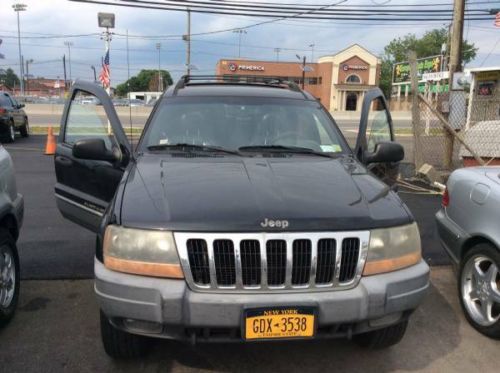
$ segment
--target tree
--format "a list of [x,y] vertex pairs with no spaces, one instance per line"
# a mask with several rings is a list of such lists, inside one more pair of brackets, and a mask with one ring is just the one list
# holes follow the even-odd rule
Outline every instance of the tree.
[[7,68],[6,70],[0,70],[0,82],[4,84],[6,86],[10,88],[14,88],[15,86],[19,86],[20,82],[19,78],[18,77],[11,68]]
[[[158,91],[158,70],[141,70],[138,75],[132,77],[124,83],[117,85],[115,93],[119,96],[126,96],[128,92],[141,91]],[[163,88],[173,84],[173,81],[169,72],[165,70],[160,70],[162,78],[163,84]]]
[[[382,58],[381,75],[379,83],[380,88],[384,91],[386,97],[389,97],[392,83],[392,65],[395,63],[406,61],[408,51],[413,50],[417,53],[417,58],[421,58],[441,54],[442,45],[446,43],[447,49],[446,54],[449,55],[448,31],[446,27],[439,29],[434,29],[426,32],[423,36],[419,38],[414,34],[408,34],[403,37],[399,37],[392,40],[384,49],[384,54]],[[475,58],[478,48],[475,47],[474,44],[464,40],[462,47],[462,58],[464,65]]]

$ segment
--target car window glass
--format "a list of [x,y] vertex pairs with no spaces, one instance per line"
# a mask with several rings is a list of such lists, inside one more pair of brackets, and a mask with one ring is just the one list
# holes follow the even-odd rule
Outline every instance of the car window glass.
[[18,105],[17,101],[11,96],[9,95],[7,95],[8,99],[10,100],[11,104],[13,107],[17,107]]
[[244,146],[277,145],[303,147],[317,151],[334,153],[343,151],[343,145],[335,125],[318,103],[309,101],[278,99],[259,99],[251,97],[218,97],[211,99],[207,98],[187,99],[170,99],[160,105],[149,126],[143,142],[146,146],[162,144],[184,143],[225,147],[229,149],[237,149]]
[[111,149],[115,142],[110,124],[109,123],[104,108],[96,97],[86,92],[78,91],[72,100],[67,118],[65,132],[64,141],[69,144],[73,144],[80,139],[89,138],[99,138],[103,139],[108,149]]
[[377,143],[387,141],[391,141],[391,136],[390,125],[388,115],[386,110],[380,98],[377,98],[372,102],[371,107],[369,112],[367,130],[366,134],[367,138],[367,150],[370,152],[374,152]]
[[9,98],[6,94],[0,94],[0,106],[9,108],[12,107],[12,104]]

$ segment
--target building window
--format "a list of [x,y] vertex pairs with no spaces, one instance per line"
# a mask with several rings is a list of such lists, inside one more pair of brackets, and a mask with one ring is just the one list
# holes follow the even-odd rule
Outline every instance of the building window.
[[355,84],[361,84],[361,80],[359,76],[354,74],[347,76],[346,80],[346,83]]
[[318,78],[316,77],[308,77],[310,78],[306,78],[305,83],[305,84],[312,85],[317,85],[318,83]]

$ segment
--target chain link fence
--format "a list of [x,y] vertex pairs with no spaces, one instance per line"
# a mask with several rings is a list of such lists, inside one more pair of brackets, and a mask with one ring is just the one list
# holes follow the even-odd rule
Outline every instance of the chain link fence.
[[424,164],[432,165],[435,169],[446,173],[459,167],[483,164],[500,165],[500,90],[497,89],[487,95],[471,95],[466,91],[455,91],[444,93],[438,95],[426,94],[419,96],[419,107],[417,118],[413,118],[413,139],[412,143],[413,159],[417,169]]

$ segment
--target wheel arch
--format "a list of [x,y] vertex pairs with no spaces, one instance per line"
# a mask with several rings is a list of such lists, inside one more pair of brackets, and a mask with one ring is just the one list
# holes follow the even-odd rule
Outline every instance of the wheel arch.
[[471,249],[480,244],[488,244],[494,247],[498,250],[499,248],[498,244],[496,244],[494,240],[493,240],[489,237],[482,235],[474,235],[470,237],[463,243],[460,253],[460,259],[463,259]]
[[15,241],[17,241],[19,234],[19,230],[17,221],[14,215],[13,215],[9,213],[0,218],[0,227],[3,227],[7,229]]

